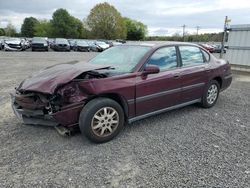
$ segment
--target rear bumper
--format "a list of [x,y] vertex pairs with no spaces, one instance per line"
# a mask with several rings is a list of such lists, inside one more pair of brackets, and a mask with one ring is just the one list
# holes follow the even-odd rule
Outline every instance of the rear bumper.
[[221,90],[222,91],[226,89],[231,85],[232,79],[232,74],[230,74],[228,75],[223,77],[222,81],[222,85]]

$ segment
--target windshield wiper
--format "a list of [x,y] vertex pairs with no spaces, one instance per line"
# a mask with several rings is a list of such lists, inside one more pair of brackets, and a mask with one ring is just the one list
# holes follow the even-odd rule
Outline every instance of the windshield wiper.
[[113,70],[117,68],[111,66],[109,67],[108,68],[108,69],[112,69]]
[[111,70],[115,70],[117,68],[110,66],[108,67],[102,68],[99,70],[106,69]]

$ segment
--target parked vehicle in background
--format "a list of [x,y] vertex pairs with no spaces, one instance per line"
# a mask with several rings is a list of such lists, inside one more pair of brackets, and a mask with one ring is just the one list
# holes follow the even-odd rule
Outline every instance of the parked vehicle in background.
[[69,45],[70,43],[70,48],[71,50],[75,50],[76,44],[76,39],[68,39]]
[[98,51],[101,52],[109,48],[110,47],[109,44],[106,43],[101,41],[96,41],[95,44],[98,48]]
[[116,43],[117,42],[124,44],[126,43],[126,40],[122,39],[116,39]]
[[82,40],[76,40],[75,46],[74,49],[75,51],[88,52],[90,51],[90,47],[88,43],[86,42],[88,41]]
[[109,45],[109,47],[113,47],[113,42],[111,41],[106,41],[105,43]]
[[56,39],[48,38],[47,40],[49,47],[49,48],[53,49],[54,40]]
[[37,51],[37,50],[41,51],[40,50],[44,51],[48,51],[49,49],[48,41],[43,37],[34,37],[32,40],[31,46],[32,50],[33,51]]
[[97,41],[103,42],[109,45],[109,47],[112,47],[113,46],[113,42],[108,40],[100,39]]
[[118,42],[112,42],[113,44],[113,46],[122,45],[124,43]]
[[101,48],[95,44],[95,41],[87,41],[88,45],[89,43],[90,51],[95,52],[100,52],[101,50]]
[[4,49],[4,45],[6,37],[5,36],[1,36],[0,39],[0,49]]
[[211,53],[214,53],[215,52],[215,48],[212,46],[208,44],[199,44],[199,45]]
[[5,39],[4,42],[4,50],[7,51],[21,51],[25,50],[25,47],[24,40],[17,38],[8,38],[10,39]]
[[[222,49],[222,45],[220,44],[216,44],[218,45],[212,45],[214,48],[214,53],[221,53]],[[226,49],[224,48],[223,52],[226,53]]]
[[220,92],[231,86],[232,76],[230,66],[228,62],[224,60],[216,58],[211,54],[199,46],[194,44],[177,42],[170,42],[164,44],[151,46],[147,45],[121,45],[113,47],[103,52],[88,62],[80,62],[76,64],[61,64],[42,70],[21,82],[12,96],[12,105],[14,112],[24,123],[38,125],[36,124],[55,126],[60,133],[69,133],[74,128],[79,126],[82,133],[93,142],[105,142],[110,140],[116,136],[123,128],[125,122],[129,123],[157,114],[170,110],[196,103],[200,103],[204,108],[209,108],[215,105]]
[[67,39],[61,38],[56,38],[54,41],[53,46],[53,50],[56,51],[70,51],[70,45]]
[[25,49],[29,49],[31,46],[31,44],[29,40],[25,38],[20,40],[23,40],[24,47]]

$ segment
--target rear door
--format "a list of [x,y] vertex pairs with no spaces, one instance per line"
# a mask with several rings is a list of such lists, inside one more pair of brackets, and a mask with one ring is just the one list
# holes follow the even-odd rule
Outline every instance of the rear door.
[[199,47],[193,46],[179,46],[180,57],[181,61],[181,67],[180,78],[182,90],[181,95],[181,101],[182,103],[192,101],[201,98],[203,94],[204,88],[206,84],[208,81],[208,72],[210,71],[207,57],[209,57],[209,55],[201,49]]
[[160,69],[160,73],[154,74],[150,74],[146,76],[141,75],[137,77],[136,90],[136,114],[137,116],[145,114],[171,106],[176,105],[180,98],[180,89],[181,91],[179,76],[179,69],[177,63],[177,54],[175,45],[170,47],[164,47],[156,50],[153,54],[149,59],[146,65],[157,65]]

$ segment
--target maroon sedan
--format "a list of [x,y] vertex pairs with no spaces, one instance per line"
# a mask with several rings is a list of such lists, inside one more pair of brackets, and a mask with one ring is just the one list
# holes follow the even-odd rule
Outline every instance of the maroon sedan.
[[229,63],[224,60],[216,58],[200,46],[187,43],[178,43],[172,42],[161,45],[124,45],[113,47],[98,55],[87,63],[81,62],[74,64],[62,64],[50,67],[34,74],[21,83],[12,96],[12,106],[15,113],[25,124],[47,125],[54,126],[59,132],[67,134],[74,128],[79,126],[82,133],[93,142],[105,142],[110,140],[116,136],[122,129],[125,122],[130,123],[150,116],[195,103],[199,103],[206,108],[212,107],[216,103],[219,93],[230,86],[232,77]]
[[208,44],[199,44],[201,47],[205,49],[211,53],[214,53],[215,51],[215,47],[212,46]]

